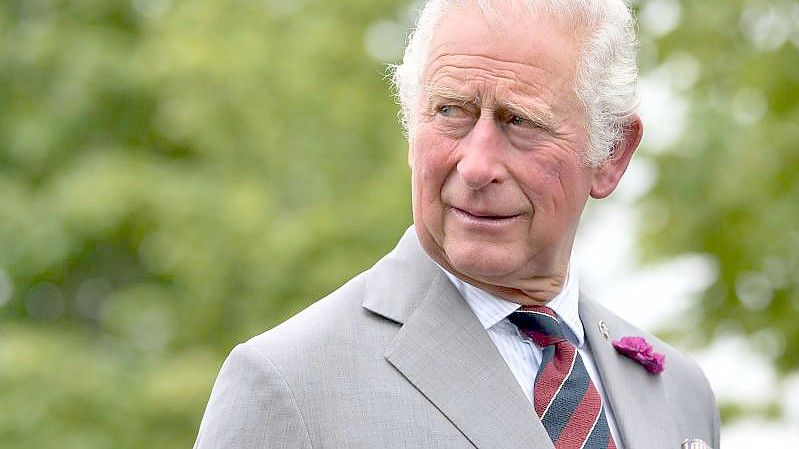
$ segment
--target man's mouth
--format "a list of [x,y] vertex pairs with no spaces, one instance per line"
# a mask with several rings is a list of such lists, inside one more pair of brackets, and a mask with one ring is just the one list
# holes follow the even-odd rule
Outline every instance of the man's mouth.
[[502,222],[512,220],[523,215],[522,213],[511,214],[491,211],[487,211],[471,209],[465,209],[453,206],[450,206],[454,213],[466,219],[485,222]]

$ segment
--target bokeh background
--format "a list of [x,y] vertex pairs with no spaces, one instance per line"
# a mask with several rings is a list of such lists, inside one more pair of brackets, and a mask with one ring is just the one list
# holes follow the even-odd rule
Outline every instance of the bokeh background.
[[[0,5],[0,447],[48,449],[190,448],[215,376],[230,347],[285,319],[364,269],[391,248],[411,220],[405,144],[385,73],[385,64],[399,61],[406,31],[420,3],[403,0],[1,0]],[[722,404],[724,448],[799,446],[799,3],[793,0],[639,0],[633,4],[640,19],[644,144],[618,192],[608,200],[590,206],[577,244],[583,288],[622,314],[695,356],[706,370]]]

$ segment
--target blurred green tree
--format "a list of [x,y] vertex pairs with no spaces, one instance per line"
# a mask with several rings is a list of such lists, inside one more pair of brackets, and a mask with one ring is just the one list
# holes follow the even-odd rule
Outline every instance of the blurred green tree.
[[0,448],[183,448],[191,444],[210,388],[222,358],[232,345],[268,328],[374,262],[411,221],[405,146],[380,56],[395,57],[403,36],[385,35],[405,28],[406,3],[397,1],[351,1],[341,4],[321,1],[13,0],[0,3],[0,118],[0,321]]
[[[799,121],[799,3],[792,1],[749,0],[686,2],[671,0],[639,1],[645,50],[644,73],[668,88],[672,108],[682,109],[681,118],[664,123],[673,137],[643,150],[659,169],[654,189],[642,200],[643,223],[640,241],[650,261],[689,252],[707,254],[713,261],[718,276],[682,322],[670,325],[666,330],[688,336],[688,341],[701,346],[730,335],[743,335],[751,341],[755,350],[772,362],[781,376],[799,371],[799,326],[795,325],[799,307]],[[731,418],[747,409],[724,403],[725,418]],[[665,104],[650,104],[651,108],[667,109]],[[671,18],[676,18],[673,28],[667,27]]]

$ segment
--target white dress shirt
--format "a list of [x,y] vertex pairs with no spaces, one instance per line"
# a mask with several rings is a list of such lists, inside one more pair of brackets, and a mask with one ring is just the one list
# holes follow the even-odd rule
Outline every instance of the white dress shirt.
[[[491,338],[532,405],[534,382],[542,357],[542,350],[527,337],[520,334],[516,326],[506,318],[522,306],[518,304],[498,297],[463,281],[442,268],[444,272],[465,299]],[[571,263],[565,284],[561,292],[546,304],[557,313],[564,331],[564,336],[576,346],[592,381],[596,387],[602,399],[610,431],[618,449],[624,449],[621,444],[614,416],[608,404],[604,390],[590,351],[585,343],[584,327],[580,319],[578,310],[579,296],[578,279],[574,269],[575,263]]]

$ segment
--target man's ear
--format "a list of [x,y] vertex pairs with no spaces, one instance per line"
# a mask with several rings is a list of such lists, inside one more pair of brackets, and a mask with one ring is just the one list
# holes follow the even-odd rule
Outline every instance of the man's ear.
[[614,191],[626,169],[641,140],[643,133],[643,126],[639,116],[635,115],[623,129],[621,138],[612,149],[611,156],[597,167],[594,173],[591,192],[591,197],[598,199],[604,198]]

